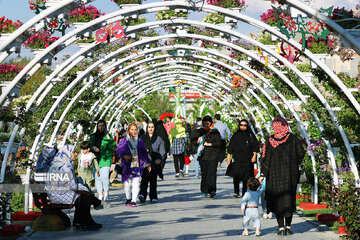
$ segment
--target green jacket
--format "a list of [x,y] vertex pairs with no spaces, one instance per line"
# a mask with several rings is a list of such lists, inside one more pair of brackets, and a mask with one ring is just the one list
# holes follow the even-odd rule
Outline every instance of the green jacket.
[[[109,140],[105,135],[103,139],[102,138],[100,153],[101,155],[99,161],[99,168],[103,167],[108,166],[110,167],[112,162],[114,149],[116,145],[116,144],[111,134],[109,134]],[[95,135],[91,135],[90,137],[90,141],[91,147],[93,147],[95,142]]]

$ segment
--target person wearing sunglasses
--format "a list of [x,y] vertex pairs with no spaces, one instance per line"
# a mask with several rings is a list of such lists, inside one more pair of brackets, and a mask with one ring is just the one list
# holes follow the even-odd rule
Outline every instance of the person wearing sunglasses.
[[240,191],[239,185],[241,181],[243,182],[242,195],[244,195],[247,189],[246,183],[249,178],[254,177],[254,164],[257,160],[257,154],[259,151],[259,143],[254,134],[250,130],[249,124],[246,119],[241,120],[239,125],[239,129],[232,137],[229,144],[228,149],[227,164],[230,165],[232,156],[233,156],[233,175],[234,193],[231,195],[236,198],[240,197],[239,191]]

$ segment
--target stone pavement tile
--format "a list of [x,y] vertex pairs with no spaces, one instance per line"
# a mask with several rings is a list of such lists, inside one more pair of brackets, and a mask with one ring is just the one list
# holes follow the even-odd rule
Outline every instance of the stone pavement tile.
[[[29,235],[25,234],[18,239],[23,240],[52,240],[63,239],[70,240],[107,239],[128,239],[132,240],[157,239],[232,239],[304,239],[308,240],[317,239],[340,239],[338,235],[330,231],[326,227],[320,231],[317,226],[308,222],[298,215],[294,215],[293,226],[294,235],[280,238],[276,235],[277,231],[276,219],[261,219],[262,231],[263,235],[259,237],[254,237],[255,231],[252,225],[249,230],[251,235],[247,237],[241,236],[243,229],[243,217],[240,212],[241,199],[234,199],[230,195],[233,191],[232,179],[224,176],[225,168],[218,174],[217,185],[218,190],[215,199],[208,198],[204,199],[200,198],[199,179],[193,178],[194,172],[190,170],[190,175],[182,179],[175,179],[172,161],[168,161],[165,170],[165,181],[158,180],[158,190],[159,202],[155,204],[147,202],[134,208],[124,206],[125,200],[123,189],[111,187],[110,195],[111,207],[103,210],[92,210],[92,214],[95,221],[103,224],[103,229],[95,232],[77,232],[73,231],[53,232],[35,232]],[[73,217],[73,209],[69,215]]]

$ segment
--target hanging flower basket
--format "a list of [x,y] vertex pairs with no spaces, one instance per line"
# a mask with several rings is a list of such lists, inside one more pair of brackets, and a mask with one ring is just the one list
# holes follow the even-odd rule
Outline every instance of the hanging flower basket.
[[18,20],[14,22],[13,21],[9,19],[5,19],[5,16],[4,16],[0,18],[0,33],[1,35],[6,34],[10,34],[17,30],[19,28],[24,24]]
[[216,6],[226,8],[235,8],[243,10],[245,10],[246,6],[245,4],[245,0],[207,0],[207,4]]
[[32,36],[28,39],[27,39],[23,45],[26,47],[24,48],[37,49],[44,49],[59,39],[59,37],[51,37],[51,35],[50,31],[40,31]]
[[175,10],[165,10],[163,11],[158,11],[155,16],[156,20],[164,20],[180,18],[186,19],[188,14],[181,11],[179,12],[175,12]]
[[138,5],[142,3],[142,0],[110,0],[115,3],[122,8],[125,6],[126,7],[130,7]]
[[100,17],[101,15],[105,15],[105,13],[101,13],[97,8],[91,5],[87,6],[82,6],[70,12],[70,16],[69,21],[71,23],[85,23],[93,20]]
[[208,15],[202,19],[203,22],[213,24],[218,24],[225,23],[225,18],[224,16],[219,14],[212,13]]

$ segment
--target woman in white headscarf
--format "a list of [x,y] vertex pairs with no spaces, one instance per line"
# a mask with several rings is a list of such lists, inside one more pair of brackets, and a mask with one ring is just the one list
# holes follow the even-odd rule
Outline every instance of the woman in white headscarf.
[[70,204],[75,206],[73,225],[74,226],[83,230],[96,230],[102,228],[102,225],[95,222],[92,217],[90,211],[91,204],[95,209],[99,209],[103,207],[100,200],[95,197],[96,196],[91,195],[87,187],[77,182],[74,172],[73,162],[76,158],[76,154],[74,151],[74,146],[68,145],[64,145],[60,151],[56,155],[50,166],[49,173],[58,173],[60,177],[58,181],[46,181],[46,191],[51,203],[60,204]]

